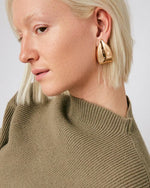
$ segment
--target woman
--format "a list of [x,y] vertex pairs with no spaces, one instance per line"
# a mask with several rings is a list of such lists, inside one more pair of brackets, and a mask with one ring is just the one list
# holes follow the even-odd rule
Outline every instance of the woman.
[[124,83],[127,82],[131,66],[132,56],[132,42],[128,12],[124,1],[116,0],[85,0],[38,0],[34,1],[30,0],[7,0],[8,16],[13,29],[21,44],[20,59],[26,66],[25,76],[21,87],[15,95],[9,102],[6,110],[0,136],[0,180],[2,188],[13,187],[11,188],[29,187],[60,188],[64,187],[69,188],[78,188],[82,187],[97,188],[109,187],[113,188],[132,187],[150,187],[150,158],[133,116],[131,104],[129,98],[125,92]]

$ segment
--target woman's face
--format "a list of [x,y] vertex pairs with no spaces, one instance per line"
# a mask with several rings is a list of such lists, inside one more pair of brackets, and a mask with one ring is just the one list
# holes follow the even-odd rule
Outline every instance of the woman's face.
[[13,0],[12,8],[13,14],[13,23],[21,40],[20,60],[25,63],[30,63],[32,72],[39,75],[36,76],[37,81],[40,83],[43,93],[48,96],[58,95],[66,90],[69,90],[71,94],[78,92],[82,92],[87,85],[96,75],[95,74],[97,70],[95,53],[96,47],[96,25],[94,24],[92,16],[87,19],[80,19],[74,16],[71,10],[67,5],[62,2],[58,0]]

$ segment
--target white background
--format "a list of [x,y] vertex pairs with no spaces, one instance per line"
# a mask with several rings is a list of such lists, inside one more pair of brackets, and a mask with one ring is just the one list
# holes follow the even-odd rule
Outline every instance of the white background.
[[[128,84],[126,84],[126,93],[129,97],[132,104],[133,114],[137,123],[139,129],[150,153],[150,20],[149,22],[150,14],[150,0],[128,0],[130,9],[131,16],[132,31],[132,35],[135,42],[134,47],[134,56],[133,63],[130,75]],[[2,125],[2,121],[5,109],[8,101],[14,94],[18,89],[21,82],[24,69],[24,64],[19,62],[18,58],[20,45],[17,41],[12,32],[7,19],[4,3],[4,0],[0,0],[0,62],[1,66],[0,71],[0,128]]]

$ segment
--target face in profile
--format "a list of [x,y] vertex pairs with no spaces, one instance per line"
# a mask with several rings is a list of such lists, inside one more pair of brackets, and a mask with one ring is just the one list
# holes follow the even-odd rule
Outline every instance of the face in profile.
[[69,6],[65,4],[59,0],[13,0],[12,8],[13,16],[13,23],[20,41],[21,48],[20,51],[20,61],[24,63],[30,63],[32,72],[41,86],[43,93],[48,96],[52,96],[61,93],[66,90],[70,90],[70,93],[81,92],[86,89],[87,85],[93,82],[93,79],[97,78],[95,74],[97,70],[96,63],[95,55],[96,39],[96,27],[93,21],[92,15],[90,18],[86,19],[77,18],[73,13]]

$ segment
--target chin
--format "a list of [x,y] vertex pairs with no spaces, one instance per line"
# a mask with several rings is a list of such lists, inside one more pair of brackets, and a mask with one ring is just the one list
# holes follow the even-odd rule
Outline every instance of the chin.
[[65,91],[66,90],[56,88],[44,87],[43,85],[43,88],[41,84],[42,93],[48,97],[55,96],[59,95]]

